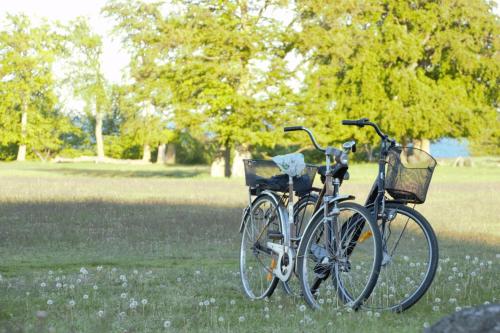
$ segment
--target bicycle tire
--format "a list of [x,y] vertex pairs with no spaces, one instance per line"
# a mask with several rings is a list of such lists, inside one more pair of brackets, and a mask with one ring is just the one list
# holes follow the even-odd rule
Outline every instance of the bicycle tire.
[[[328,264],[323,264],[325,256],[320,260],[318,255],[312,252],[321,252],[318,240],[323,237],[324,215],[322,210],[316,213],[304,232],[297,256],[297,268],[301,283],[302,293],[308,305],[314,309],[319,309],[325,303],[319,287],[323,282],[331,279],[331,286],[327,284],[325,295],[327,304],[331,304],[338,307],[346,305],[357,310],[370,295],[376,285],[382,257],[380,233],[375,221],[369,211],[364,207],[358,204],[350,202],[341,202],[338,206],[341,216],[343,212],[352,212],[352,216],[347,215],[347,219],[343,223],[340,218],[338,224],[351,223],[353,227],[361,226],[361,231],[370,232],[368,237],[370,245],[363,247],[357,246],[349,256],[350,264],[341,266],[337,263],[331,264],[328,258]],[[349,272],[359,271],[361,285],[355,287],[353,283],[347,283]],[[343,248],[346,243],[346,239],[351,236],[347,231],[341,234]],[[337,302],[332,301],[332,285],[337,294]],[[353,252],[356,256],[355,268],[351,270]],[[368,258],[367,264],[356,261],[366,257]],[[322,271],[316,269],[322,265],[327,268]],[[309,261],[315,267],[311,270],[308,266]],[[344,230],[353,230],[351,227]],[[344,253],[348,250],[344,248]]]
[[[280,208],[281,203],[271,194],[260,194],[252,203],[252,210],[248,209],[243,217],[244,221],[240,251],[240,275],[244,292],[246,296],[252,299],[262,299],[272,295],[279,281],[279,280],[272,272],[273,266],[277,264],[275,255],[265,253],[266,247],[261,245],[261,237],[266,235],[262,243],[269,241],[269,227],[273,228],[272,232],[282,232],[283,228],[283,222],[281,217]],[[259,291],[255,290],[258,284],[262,285]],[[267,257],[263,256],[259,259],[258,254],[267,254]],[[254,272],[253,265],[256,265],[257,269]],[[283,239],[276,241],[283,244]],[[259,229],[259,225],[265,224]],[[257,250],[257,244],[259,248],[263,250]],[[253,262],[249,259],[255,259]]]
[[[386,202],[385,207],[386,213],[393,214],[391,210],[398,214],[388,224],[395,224],[393,227],[396,231],[398,227],[394,222],[401,217],[408,219],[391,254],[386,248],[392,246],[393,240],[388,240],[391,236],[387,230],[382,232],[383,250],[383,261],[379,278],[378,285],[363,307],[383,311],[403,312],[417,303],[431,286],[438,266],[439,250],[437,238],[430,224],[424,216],[412,208],[399,203]],[[402,267],[405,274],[398,273],[390,275],[391,267]],[[397,254],[393,251],[404,243],[415,245],[410,249],[398,249]],[[408,227],[408,220],[414,221],[413,226]],[[403,233],[407,233],[410,237],[403,237]],[[394,281],[403,276],[404,280]],[[423,255],[419,255],[424,251],[428,252]],[[409,292],[403,288],[411,289]],[[417,287],[412,288],[413,284]],[[427,243],[427,249],[424,248]]]

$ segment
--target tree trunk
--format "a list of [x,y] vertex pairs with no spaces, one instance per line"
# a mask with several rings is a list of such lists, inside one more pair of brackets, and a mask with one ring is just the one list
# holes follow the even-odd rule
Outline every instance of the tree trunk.
[[145,162],[150,162],[151,158],[151,149],[149,144],[144,144],[143,149],[143,156],[142,160]]
[[103,118],[103,114],[97,110],[96,115],[96,120],[95,133],[97,149],[97,153],[98,161],[103,160],[105,157],[103,139],[102,130]]
[[247,147],[243,146],[240,146],[236,147],[231,170],[231,177],[244,177],[245,173],[244,172],[244,159],[250,159],[251,157]]
[[22,108],[21,127],[21,141],[18,150],[17,161],[25,161],[26,157],[26,141],[27,133],[28,117],[27,110],[28,106],[26,101],[24,101],[23,104]]
[[413,141],[413,145],[414,147],[422,150],[428,153],[430,153],[430,140],[426,139],[414,139]]
[[158,149],[156,164],[165,164],[166,162],[166,155],[165,157],[166,149],[166,144],[162,143],[163,144],[159,144]]
[[224,153],[224,175],[227,179],[228,178],[231,176],[230,153],[230,146],[229,141],[226,141]]
[[176,149],[175,144],[171,143],[170,142],[167,146],[166,159],[166,164],[171,165],[175,164],[176,162]]

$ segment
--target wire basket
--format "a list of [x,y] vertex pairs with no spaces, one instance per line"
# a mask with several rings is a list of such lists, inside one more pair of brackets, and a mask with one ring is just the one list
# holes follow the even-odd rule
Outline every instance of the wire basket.
[[[278,166],[271,160],[267,160],[245,159],[244,162],[246,185],[252,189],[257,191],[268,190],[280,192],[287,192],[289,179],[287,175],[282,173]],[[308,193],[311,189],[317,170],[317,166],[307,165],[306,166],[301,175],[297,177],[293,177],[293,190],[299,194]]]
[[428,189],[436,164],[436,160],[429,154],[422,150],[411,147],[397,147],[390,150],[387,157],[387,169],[385,183],[385,188],[389,195],[396,200],[418,204],[425,202]]

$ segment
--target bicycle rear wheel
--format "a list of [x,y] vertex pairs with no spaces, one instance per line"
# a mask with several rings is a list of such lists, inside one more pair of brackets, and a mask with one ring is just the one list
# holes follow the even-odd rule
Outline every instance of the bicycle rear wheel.
[[283,244],[283,237],[275,237],[282,234],[282,223],[279,208],[280,203],[270,194],[262,194],[252,202],[252,209],[247,211],[244,217],[244,224],[240,252],[240,274],[244,291],[247,296],[252,299],[260,299],[271,296],[280,280],[273,274],[273,270],[278,264],[277,262],[278,256],[267,247],[268,242]]
[[306,229],[299,247],[297,258],[297,267],[301,282],[302,292],[307,302],[312,308],[348,306],[357,309],[368,297],[375,286],[380,268],[381,256],[381,240],[379,231],[374,220],[368,210],[359,204],[343,202],[338,205],[340,212],[337,221],[341,238],[341,250],[337,253],[334,239],[330,239],[329,225],[325,220],[322,210],[317,213]]
[[364,307],[372,309],[401,312],[411,307],[423,296],[430,286],[435,275],[438,264],[438,245],[436,236],[429,222],[419,213],[413,209],[404,205],[395,203],[385,203],[385,217],[384,226],[380,225],[382,237],[383,260],[377,285]]

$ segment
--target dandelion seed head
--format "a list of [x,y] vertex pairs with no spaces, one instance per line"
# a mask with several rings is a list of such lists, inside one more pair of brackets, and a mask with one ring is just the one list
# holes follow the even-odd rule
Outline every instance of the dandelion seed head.
[[438,309],[440,309],[438,305],[434,305],[432,308],[432,310],[436,312],[440,310]]
[[171,326],[171,322],[169,320],[165,320],[163,323],[163,327],[165,328],[169,328]]
[[462,307],[458,306],[456,308],[455,306],[455,311],[458,312],[462,310]]
[[46,283],[44,282],[43,282],[39,285],[43,288],[47,287],[46,286]]
[[98,290],[98,286],[97,285],[93,285],[93,289],[96,290]]
[[148,300],[146,299],[142,299],[141,302],[142,305],[147,305],[148,304]]
[[424,322],[423,327],[427,329],[428,327],[429,329],[430,325],[428,322]]
[[215,298],[210,298],[210,303],[214,304],[216,302]]
[[178,277],[177,280],[177,282],[181,282],[182,281],[181,277]]
[[134,269],[133,272],[133,274],[137,275],[139,273],[137,269]]
[[54,303],[53,300],[49,299],[47,301],[47,305],[52,305]]
[[245,321],[245,317],[244,316],[240,316],[238,320],[239,320],[240,323]]
[[208,306],[210,303],[210,301],[208,300],[206,300],[202,303],[206,306]]
[[223,316],[219,316],[218,319],[219,322],[223,322],[224,321],[224,317]]
[[121,293],[120,296],[120,298],[125,299],[127,296],[127,294],[125,293]]
[[104,311],[103,310],[99,310],[97,313],[98,317],[102,318],[104,315]]
[[86,300],[90,297],[86,294],[84,294],[83,297],[84,300]]
[[59,281],[57,284],[56,282],[56,288],[60,289],[61,287],[62,289],[62,285]]
[[80,269],[80,273],[84,275],[87,275],[88,274],[88,270],[84,267],[81,267]]
[[72,307],[77,303],[73,300],[71,300],[67,303]]
[[374,315],[374,317],[378,318],[382,315],[378,312],[375,312]]
[[306,306],[302,304],[302,305],[299,306],[299,310],[302,312],[304,312],[306,310]]

